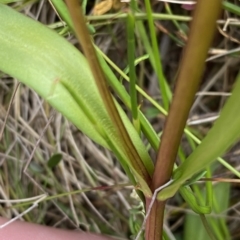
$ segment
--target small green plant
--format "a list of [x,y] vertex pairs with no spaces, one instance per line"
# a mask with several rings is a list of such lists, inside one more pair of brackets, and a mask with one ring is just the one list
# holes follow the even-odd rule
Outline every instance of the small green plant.
[[[77,36],[85,54],[86,58],[75,48],[64,39],[41,24],[30,19],[0,3],[0,66],[0,70],[14,77],[33,89],[48,102],[95,142],[112,151],[120,163],[136,190],[145,207],[147,215],[143,221],[146,225],[145,231],[145,239],[161,239],[163,235],[167,239],[167,235],[163,230],[163,220],[166,200],[172,197],[178,192],[189,205],[200,217],[210,238],[215,240],[218,235],[218,231],[210,226],[205,215],[211,213],[212,209],[213,190],[211,182],[206,182],[206,190],[203,194],[195,183],[202,175],[203,170],[206,177],[211,177],[211,170],[208,166],[217,159],[230,169],[239,178],[239,173],[220,158],[240,137],[240,117],[238,113],[240,96],[240,76],[237,76],[235,86],[218,119],[201,143],[185,125],[191,107],[203,73],[206,57],[215,33],[216,24],[222,5],[221,1],[217,0],[208,1],[204,0],[198,2],[195,10],[187,44],[179,68],[173,97],[163,73],[154,26],[154,17],[149,0],[145,0],[146,16],[150,34],[150,42],[147,36],[143,22],[138,20],[142,13],[136,1],[130,1],[129,13],[120,15],[126,19],[128,42],[128,76],[114,65],[93,43],[89,30],[86,25],[84,16],[85,10],[81,8],[78,1],[67,1],[69,12],[63,0],[51,1],[69,28]],[[158,77],[163,103],[163,108],[153,100],[136,85],[136,63],[134,52],[135,40],[134,29],[137,29],[147,55],[140,59],[148,58]],[[137,100],[137,91],[149,99],[159,110],[168,115],[161,140],[139,108]],[[191,154],[178,165],[174,163],[179,150],[180,141],[184,132],[192,142],[199,144]],[[119,104],[109,91],[109,85],[131,112],[132,117],[131,122]],[[141,136],[144,135],[153,149],[158,152],[155,167]],[[109,65],[119,72],[123,78],[131,82],[129,94],[118,80]],[[131,216],[130,223],[132,234],[136,234],[136,229],[139,230],[139,236],[144,227],[140,227],[133,224],[135,218]],[[61,160],[59,159],[49,162],[52,168]],[[225,2],[224,7],[231,10],[232,6]],[[228,230],[224,236],[229,237]],[[201,195],[205,194],[206,200]]]

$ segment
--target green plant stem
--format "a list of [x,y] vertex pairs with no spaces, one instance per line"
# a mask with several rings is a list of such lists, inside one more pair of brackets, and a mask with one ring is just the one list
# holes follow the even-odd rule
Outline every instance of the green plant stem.
[[[213,189],[212,182],[209,181],[209,183],[207,180],[206,185],[206,205],[213,206]],[[210,167],[207,168],[206,176],[207,178],[211,178],[212,176]]]
[[99,63],[97,56],[87,29],[82,11],[78,1],[76,0],[66,0],[67,5],[74,24],[76,35],[84,50],[84,52],[88,60],[89,65],[94,77],[97,86],[107,110],[115,126],[121,140],[122,145],[130,161],[137,176],[140,185],[145,187],[144,189],[141,189],[146,192],[150,192],[146,189],[146,184],[149,185],[151,181],[151,178],[141,159],[132,142],[123,124],[115,105],[111,95],[104,75]]
[[201,214],[199,215],[204,226],[207,232],[209,237],[210,237],[211,240],[216,240],[216,239],[211,230],[208,223],[206,218],[205,215]]
[[[180,25],[177,20],[175,20],[173,19],[172,21],[175,26],[178,30],[178,31],[182,32],[181,26]],[[165,9],[168,14],[173,15],[172,11],[168,3],[166,1],[165,5]]]
[[[152,191],[153,191],[167,182],[168,182],[171,177],[175,160],[182,135],[190,109],[194,99],[196,91],[197,91],[203,70],[207,54],[214,35],[216,26],[215,25],[221,9],[221,1],[217,0],[207,1],[209,0],[202,0],[197,3],[190,29],[189,39],[186,47],[184,51],[183,58],[180,64],[179,72],[177,78],[177,82],[172,103],[170,109],[164,129],[161,143],[159,148],[152,184]],[[157,216],[155,211],[151,211],[149,219],[155,220],[155,223],[159,222],[158,218],[163,216],[165,206],[163,202],[158,212],[159,216]],[[162,239],[162,225],[160,229],[154,239]],[[154,228],[155,224],[151,221],[151,225],[148,231],[155,232]],[[146,232],[146,236],[152,236],[151,233]]]
[[56,10],[57,12],[64,21],[65,21],[72,31],[74,31],[74,28],[73,23],[69,15],[68,10],[63,0],[50,0],[51,3]]
[[168,110],[169,105],[169,101],[167,93],[167,84],[164,76],[163,73],[160,55],[159,52],[157,40],[155,30],[154,24],[151,7],[150,0],[145,0],[146,12],[147,12],[149,29],[150,31],[150,35],[152,44],[153,52],[155,63],[155,68],[159,83],[161,93],[163,101],[163,105],[166,110]]
[[135,38],[134,33],[135,21],[133,13],[129,12],[128,14],[127,23],[127,28],[128,48],[128,56],[129,72],[130,86],[131,106],[133,122],[133,124],[138,133],[140,134],[140,123],[138,113],[137,94],[136,87],[135,89],[136,82],[135,63]]
[[[165,14],[156,13],[152,13],[152,15],[153,19],[158,20],[176,20],[180,21],[189,22],[192,18],[188,16],[175,15]],[[127,14],[125,13],[121,13],[123,14],[106,14],[98,16],[89,16],[86,18],[90,21],[94,21],[109,20],[121,19],[125,19],[127,18]],[[136,20],[145,20],[149,17],[145,14],[147,13],[137,13],[135,14]]]

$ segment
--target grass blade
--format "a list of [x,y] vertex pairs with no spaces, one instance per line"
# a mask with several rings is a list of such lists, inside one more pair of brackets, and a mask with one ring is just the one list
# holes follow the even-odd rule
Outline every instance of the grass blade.
[[174,183],[162,191],[159,196],[162,200],[170,197],[174,195],[175,193],[184,182],[195,174],[208,166],[213,162],[220,156],[226,152],[240,137],[240,116],[239,112],[240,90],[240,75],[238,75],[232,94],[227,101],[219,117],[212,128],[202,142],[197,148],[189,157],[176,171],[174,175],[175,180]]

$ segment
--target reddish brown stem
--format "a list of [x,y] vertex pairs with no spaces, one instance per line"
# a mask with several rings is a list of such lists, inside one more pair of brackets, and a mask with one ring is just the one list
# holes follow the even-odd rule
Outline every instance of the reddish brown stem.
[[206,57],[216,29],[216,21],[219,15],[221,7],[221,0],[200,0],[197,4],[191,25],[189,37],[186,48],[184,50],[183,56],[180,67],[173,99],[164,129],[162,139],[159,150],[155,169],[153,177],[153,189],[155,189],[167,182],[171,176],[179,145],[189,112],[193,103],[195,95],[199,85],[203,71]]
[[[163,202],[156,200],[155,200],[150,213],[149,218],[146,224],[145,231],[145,239],[149,240],[152,239],[159,239],[159,236],[162,236],[162,230],[164,214],[165,204],[167,202]],[[150,198],[146,198],[146,209],[148,210],[149,205],[152,199]]]
[[[177,77],[177,82],[166,123],[164,129],[155,167],[152,184],[152,192],[170,180],[171,177],[175,160],[188,115],[201,79],[205,63],[205,60],[216,29],[216,21],[220,13],[221,7],[221,0],[198,0],[194,13],[187,45],[184,51],[182,60],[180,64],[179,73]],[[149,240],[162,239],[162,231],[163,221],[165,202],[160,202],[157,200],[147,222],[146,235],[146,239]]]
[[86,26],[85,21],[81,7],[78,0],[65,0],[66,2],[73,22],[76,35],[79,41],[82,46],[90,67],[100,94],[110,117],[115,126],[115,128],[118,134],[120,141],[125,152],[134,169],[138,173],[139,177],[138,180],[145,184],[149,186],[151,182],[151,177],[144,164],[129,135],[124,125],[117,109],[114,102],[111,94],[109,90],[108,85],[103,72],[99,63],[99,61]]

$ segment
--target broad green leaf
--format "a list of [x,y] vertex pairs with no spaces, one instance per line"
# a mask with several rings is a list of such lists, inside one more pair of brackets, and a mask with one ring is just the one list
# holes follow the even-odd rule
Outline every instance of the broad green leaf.
[[[0,4],[0,70],[16,78],[34,90],[67,118],[89,137],[99,144],[112,150],[123,158],[131,169],[131,167],[124,151],[121,147],[117,133],[107,113],[94,81],[87,62],[83,55],[74,47],[64,39],[51,30],[39,23],[28,18],[4,5]],[[153,164],[140,138],[124,112],[118,104],[118,109],[131,138],[148,171],[151,175],[153,171]],[[110,147],[109,140],[113,143],[114,147]]]
[[[95,86],[85,58],[72,46],[59,36],[39,23],[32,20],[18,13],[6,6],[0,4],[0,60],[0,70],[16,78],[33,89],[54,107],[71,121],[79,128],[94,140],[104,146],[108,146],[105,141],[96,129],[98,125],[95,126],[93,121],[90,117],[94,118],[95,108],[102,108],[102,103]],[[76,97],[66,89],[66,84],[77,95]],[[83,105],[85,109],[79,108],[79,104]],[[86,115],[85,110],[88,110],[89,116]]]
[[214,161],[216,160],[216,158],[224,154],[240,137],[240,115],[239,111],[240,93],[240,73],[236,80],[236,82],[232,94],[227,101],[222,110],[219,117],[202,142],[183,164],[178,168],[174,174],[175,181],[168,187],[162,190],[158,197],[161,199],[166,199],[174,195],[176,192],[185,181],[189,179],[195,174],[205,168]]

